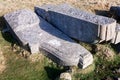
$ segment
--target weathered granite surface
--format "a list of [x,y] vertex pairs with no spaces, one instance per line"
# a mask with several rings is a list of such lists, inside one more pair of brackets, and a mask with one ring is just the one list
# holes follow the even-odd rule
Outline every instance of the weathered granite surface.
[[83,47],[80,45],[76,43],[71,39],[67,36],[57,29],[55,28],[50,24],[40,17],[38,18],[36,14],[33,12],[29,10],[18,10],[18,11],[8,14],[7,13],[4,17],[8,25],[9,24],[8,28],[12,29],[11,30],[10,32],[13,34],[14,33],[13,37],[18,38],[19,41],[25,44],[30,48],[31,52],[32,53],[36,53],[40,51],[42,51],[44,55],[45,55],[51,59],[58,64],[65,66],[71,66],[80,64],[81,68],[85,68],[91,64],[92,64],[93,60],[93,58],[92,54]]
[[120,43],[120,24],[117,23],[116,28],[116,30],[114,38],[112,39],[112,43],[116,44]]
[[53,5],[49,5],[37,6],[35,8],[35,12],[42,17],[59,29],[69,36],[73,38],[77,39],[81,41],[92,43],[97,40],[101,42],[102,41],[106,41],[110,40],[114,37],[115,33],[116,21],[113,19],[105,17],[92,14],[86,12],[78,9],[74,8],[71,6],[67,4],[62,4],[60,5],[56,5],[58,6]]
[[25,30],[27,28],[33,27],[39,24],[39,19],[36,14],[31,11],[32,10],[22,9],[24,10],[20,10],[13,12],[12,12],[8,14],[4,15],[4,17],[8,24],[6,25],[11,26],[7,28],[10,29],[12,34],[17,37],[15,38],[19,40],[17,41],[19,41],[23,44],[26,45],[27,43],[27,41],[23,38],[25,37],[21,36],[23,30]]

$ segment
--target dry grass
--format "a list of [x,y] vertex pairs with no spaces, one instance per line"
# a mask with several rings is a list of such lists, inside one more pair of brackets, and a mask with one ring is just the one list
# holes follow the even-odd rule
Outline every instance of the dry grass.
[[65,0],[67,1],[63,0],[3,0],[5,1],[1,0],[0,3],[0,14],[1,16],[9,12],[16,10],[25,8],[34,9],[34,6],[37,5],[51,4],[55,4],[66,3],[64,2],[69,3],[71,3],[69,2],[74,3],[74,0]]
[[0,0],[0,16],[1,16],[9,12],[16,10],[25,8],[34,9],[34,6],[37,5],[52,4],[57,4],[55,5],[62,3],[66,3],[71,4],[79,8],[84,9],[90,12],[94,12],[94,10],[103,10],[110,9],[108,8],[112,5],[118,5],[120,4],[119,0],[105,0],[105,2],[104,2],[101,0],[99,2],[94,0]]
[[1,49],[0,50],[0,73],[2,73],[6,68],[6,60]]
[[[48,60],[47,59],[42,57],[44,59],[40,62],[34,63],[29,63],[29,60],[25,59],[22,57],[18,55],[16,55],[17,52],[12,51],[11,46],[11,42],[8,41],[11,41],[11,37],[4,35],[9,39],[5,40],[0,32],[0,46],[4,52],[5,57],[7,62],[7,68],[5,72],[1,75],[0,76],[0,80],[27,80],[25,79],[32,80],[37,80],[37,78],[40,80],[47,80],[51,79],[53,80],[54,76],[55,78],[58,72],[59,74],[60,70],[61,69],[56,69],[56,66],[52,61]],[[81,9],[94,13],[95,13],[97,9],[99,11],[104,10],[109,10],[110,6],[113,5],[119,5],[120,3],[120,1],[118,0],[103,0],[105,1],[99,0],[99,2],[96,0],[0,0],[0,16],[2,16],[7,13],[20,9],[26,8],[31,9],[33,10],[35,5],[53,4],[58,5],[56,4],[66,3],[70,4]],[[101,79],[107,75],[107,73],[111,72],[112,73],[109,75],[113,75],[112,71],[108,68],[113,68],[119,65],[120,63],[120,58],[118,57],[113,63],[116,64],[112,67],[108,65],[111,65],[111,63],[107,64],[104,63],[103,59],[95,59],[95,64],[92,65],[85,69],[86,70],[75,69],[76,71],[75,70],[76,77],[75,75],[75,80],[80,80],[81,77],[84,80],[94,80]],[[38,57],[37,55],[33,55],[30,57],[33,62],[40,59],[41,57],[42,56]],[[93,46],[87,44],[83,44],[83,46],[87,48],[88,50],[92,51],[94,47],[91,47]],[[104,53],[100,52],[100,56],[99,56],[96,51],[94,55],[98,58],[104,55]],[[0,19],[0,29],[5,25],[1,25],[1,24],[5,24],[4,23],[1,17]],[[0,64],[0,71],[2,68],[2,70],[6,68],[4,66]],[[112,51],[111,48],[108,48],[107,46],[108,51],[109,49],[110,51],[110,53],[114,53],[115,52],[111,52]],[[105,69],[101,70],[101,65],[105,66]],[[104,49],[106,48],[105,45],[102,45],[102,48]],[[97,46],[100,47],[100,46],[101,45]],[[104,51],[103,50],[99,50],[102,51]],[[107,69],[107,71],[104,70]],[[111,58],[112,54],[110,57]],[[34,57],[36,58],[33,58]],[[81,75],[82,74],[84,75]],[[96,75],[97,74],[99,75]]]

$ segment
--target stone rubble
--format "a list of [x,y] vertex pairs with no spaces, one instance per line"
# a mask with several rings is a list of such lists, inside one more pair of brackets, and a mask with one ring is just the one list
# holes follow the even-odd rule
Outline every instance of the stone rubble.
[[92,54],[83,47],[80,45],[76,43],[70,38],[66,35],[57,29],[55,28],[50,24],[40,17],[39,17],[33,12],[31,10],[23,9],[24,10],[20,10],[4,15],[4,17],[6,21],[7,26],[10,30],[11,34],[13,34],[13,35],[19,42],[21,44],[24,46],[28,46],[32,54],[33,53],[37,53],[41,51],[42,51],[44,55],[45,55],[51,59],[55,62],[60,65],[67,66],[78,66],[79,63],[80,67],[84,69],[85,68],[91,64],[92,64],[93,60],[93,58]]

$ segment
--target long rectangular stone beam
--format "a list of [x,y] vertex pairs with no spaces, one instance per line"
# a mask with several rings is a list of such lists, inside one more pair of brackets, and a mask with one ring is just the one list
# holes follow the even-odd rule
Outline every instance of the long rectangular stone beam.
[[37,6],[35,7],[35,11],[38,15],[42,17],[52,24],[66,34],[71,37],[81,41],[92,43],[95,41],[99,41],[99,42],[103,41],[107,41],[111,40],[114,36],[115,34],[116,20],[114,20],[114,19],[101,16],[100,16],[83,11],[78,9],[74,8],[71,6],[67,4],[62,4],[60,5],[56,5],[58,6],[53,5],[49,5]]
[[92,64],[93,60],[93,57],[91,53],[83,47],[80,45],[76,43],[70,38],[62,32],[55,28],[50,24],[40,17],[38,17],[34,12],[24,9],[26,10],[19,10],[15,12],[9,13],[11,14],[6,14],[4,17],[8,25],[9,25],[8,28],[10,28],[10,32],[15,34],[14,37],[16,38],[26,45],[30,48],[31,52],[32,53],[36,53],[40,51],[42,51],[45,53],[42,53],[51,59],[58,64],[65,66],[76,66],[80,65],[81,68],[85,68],[91,64]]

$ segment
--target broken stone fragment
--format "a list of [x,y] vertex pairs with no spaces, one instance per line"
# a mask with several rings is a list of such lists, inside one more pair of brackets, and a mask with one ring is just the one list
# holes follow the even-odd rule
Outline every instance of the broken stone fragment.
[[25,9],[23,10],[19,10],[15,12],[9,13],[11,14],[6,14],[4,17],[8,25],[8,28],[10,28],[10,32],[12,33],[15,38],[18,38],[19,42],[23,43],[25,43],[21,45],[29,46],[31,53],[37,53],[41,51],[42,51],[44,55],[45,55],[51,59],[58,64],[64,66],[77,66],[78,64],[82,66],[81,68],[85,68],[91,64],[92,64],[93,60],[93,58],[92,54],[83,47],[80,45],[76,43],[70,38],[66,35],[57,29],[55,28],[50,24],[40,17],[38,17],[35,13],[30,10]]
[[59,80],[72,80],[71,74],[66,72],[62,73],[61,72]]
[[99,42],[103,41],[107,41],[111,40],[114,36],[115,34],[116,20],[114,20],[114,19],[101,16],[100,16],[83,11],[78,9],[74,8],[71,6],[67,4],[63,4],[59,5],[56,6],[54,5],[49,5],[37,6],[35,7],[35,11],[37,14],[45,19],[59,29],[67,35],[78,40],[86,42],[93,43],[97,40]]

